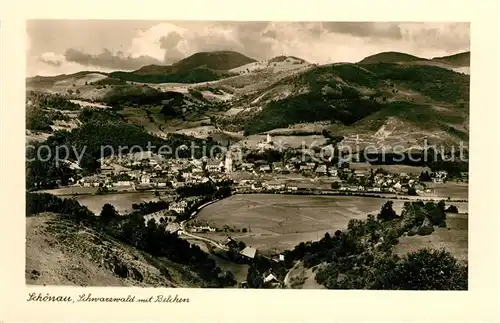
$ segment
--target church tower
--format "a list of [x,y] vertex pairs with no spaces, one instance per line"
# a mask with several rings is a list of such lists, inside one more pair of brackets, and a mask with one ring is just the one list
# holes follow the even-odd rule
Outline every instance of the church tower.
[[224,168],[226,173],[228,174],[232,173],[233,169],[233,162],[232,157],[230,152],[228,152],[225,157],[225,161]]

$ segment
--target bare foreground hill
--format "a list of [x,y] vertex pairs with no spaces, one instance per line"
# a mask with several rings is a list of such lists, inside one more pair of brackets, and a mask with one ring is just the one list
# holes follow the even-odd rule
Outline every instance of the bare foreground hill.
[[44,213],[39,215],[26,218],[26,283],[38,285],[70,285],[93,286],[133,286],[156,287],[203,287],[203,282],[197,275],[180,265],[164,259],[151,256],[87,226],[52,213]]

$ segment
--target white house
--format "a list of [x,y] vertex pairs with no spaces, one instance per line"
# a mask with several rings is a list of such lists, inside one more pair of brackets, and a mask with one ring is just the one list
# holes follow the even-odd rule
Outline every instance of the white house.
[[169,182],[169,180],[165,178],[154,178],[153,177],[152,182],[156,187],[166,187]]
[[262,172],[270,172],[271,170],[270,166],[268,165],[264,165],[260,166],[259,170]]
[[250,259],[253,259],[255,256],[257,251],[256,249],[252,247],[246,246],[240,253],[241,255]]
[[132,182],[128,180],[120,180],[113,184],[113,186],[121,187],[125,187],[132,186]]
[[285,184],[282,183],[278,181],[269,181],[264,184],[265,187],[270,190],[277,190],[285,188]]
[[221,162],[216,160],[212,160],[208,162],[207,162],[206,166],[206,170],[210,172],[219,172],[221,169]]
[[322,164],[318,166],[315,171],[317,174],[321,174],[323,175],[327,173],[327,169],[326,165]]
[[193,226],[195,227],[191,227],[190,230],[192,232],[215,232],[216,230],[217,229],[210,227],[212,226]]
[[233,170],[233,160],[230,154],[228,153],[226,156],[225,160],[224,167],[226,173],[231,173]]
[[264,283],[273,282],[278,282],[278,280],[271,272],[270,274],[264,277]]
[[328,173],[331,175],[329,176],[336,177],[338,176],[338,171],[337,169],[333,167],[329,167],[328,169]]
[[253,183],[252,186],[252,190],[262,190],[262,188],[263,188],[261,183],[259,182],[255,182],[257,183]]
[[145,174],[141,176],[141,184],[150,184],[150,176],[146,174]]
[[180,213],[184,213],[188,203],[186,201],[182,200],[177,202],[172,202],[169,206],[169,210],[176,211],[174,212]]
[[241,169],[243,170],[252,171],[254,168],[254,164],[252,163],[242,163],[241,165]]

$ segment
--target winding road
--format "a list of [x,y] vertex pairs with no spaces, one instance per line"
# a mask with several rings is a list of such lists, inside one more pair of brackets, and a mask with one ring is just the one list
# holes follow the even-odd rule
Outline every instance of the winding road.
[[[185,223],[189,220],[185,220],[180,222],[180,227],[179,234],[195,239],[203,241],[211,244],[218,248],[222,249],[223,250],[229,250],[229,248],[212,239],[207,238],[195,235],[188,232],[187,231],[185,227]],[[195,210],[191,213],[190,219],[191,219],[204,207],[208,205],[218,201],[219,199],[211,201],[210,201],[200,206]]]

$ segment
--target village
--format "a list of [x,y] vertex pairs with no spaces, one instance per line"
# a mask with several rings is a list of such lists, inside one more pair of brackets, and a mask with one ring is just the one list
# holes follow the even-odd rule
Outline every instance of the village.
[[[199,159],[177,158],[169,158],[150,152],[141,152],[117,157],[113,156],[101,160],[100,173],[83,177],[72,183],[73,186],[92,187],[99,188],[99,192],[155,190],[174,190],[178,188],[210,181],[215,183],[228,180],[232,181],[234,191],[240,193],[263,192],[300,192],[321,191],[328,193],[333,191],[342,192],[406,194],[411,195],[423,195],[430,192],[422,178],[422,174],[399,172],[390,172],[382,168],[374,169],[356,169],[347,163],[341,165],[293,157],[286,160],[274,161],[235,159],[230,152],[223,155],[219,154],[213,158],[203,157]],[[447,171],[439,171],[429,174],[425,181],[430,181],[436,184],[443,183],[447,180]],[[264,146],[268,149],[272,149],[272,140],[268,134],[267,140],[257,145],[258,150]],[[175,205],[175,210],[182,213],[183,205]],[[468,174],[463,172],[461,180],[467,181]]]

